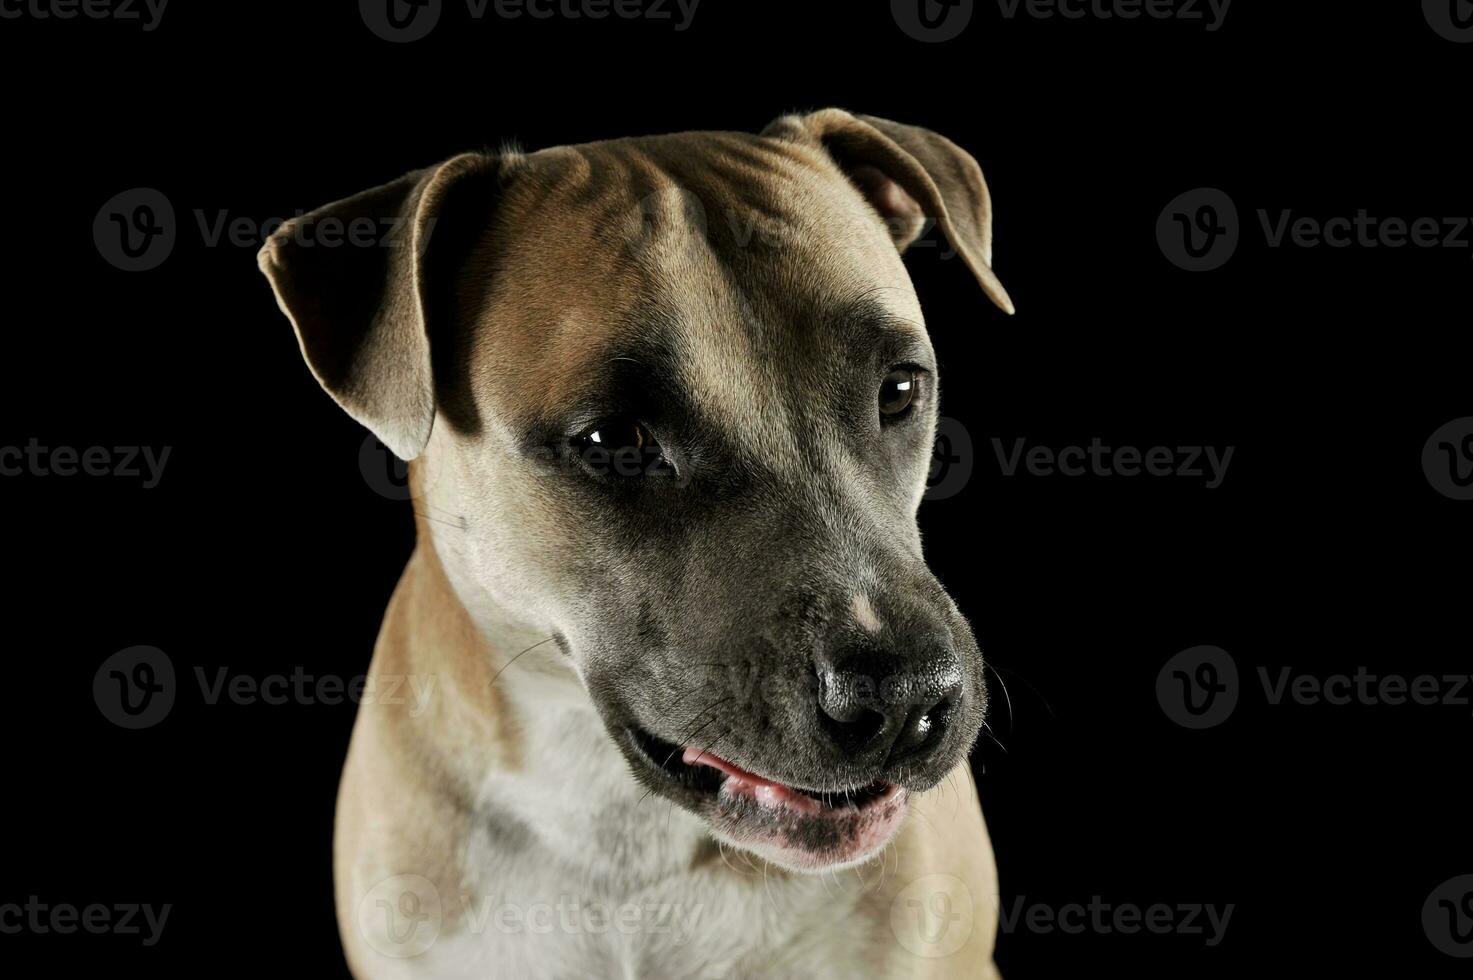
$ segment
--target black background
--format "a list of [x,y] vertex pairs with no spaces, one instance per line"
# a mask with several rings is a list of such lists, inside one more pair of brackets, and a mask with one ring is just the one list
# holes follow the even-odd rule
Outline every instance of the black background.
[[[205,244],[194,211],[262,221],[322,204],[464,150],[515,138],[528,147],[689,128],[756,130],[782,111],[835,105],[937,129],[978,156],[995,193],[997,269],[1021,311],[1010,320],[990,307],[960,265],[924,248],[908,258],[942,365],[943,410],[973,437],[975,474],[960,493],[921,508],[929,555],[1008,687],[974,762],[1000,865],[1004,905],[1233,903],[1225,938],[1015,931],[1000,938],[998,961],[1009,979],[1119,973],[1142,977],[1237,976],[1264,970],[1342,976],[1466,977],[1467,963],[1437,952],[1422,930],[1421,905],[1437,884],[1473,870],[1466,811],[1471,706],[1269,705],[1256,672],[1467,673],[1469,503],[1435,493],[1420,468],[1423,443],[1443,423],[1471,414],[1467,296],[1473,248],[1268,248],[1256,214],[1468,216],[1467,91],[1473,48],[1439,38],[1417,4],[1235,3],[1217,32],[1197,22],[1007,18],[983,2],[960,38],[928,45],[904,34],[885,3],[806,4],[704,0],[686,31],[655,21],[470,20],[456,2],[427,40],[391,45],[368,32],[354,3],[174,3],[153,33],[123,22],[0,20],[6,124],[6,325],[0,445],[174,447],[158,488],[119,478],[0,478],[7,575],[5,849],[0,901],[173,904],[158,945],[121,935],[0,935],[2,959],[167,976],[344,976],[331,905],[332,802],[353,716],[352,705],[209,705],[185,695],[159,726],[126,732],[104,719],[90,693],[94,671],[113,652],[142,643],[166,650],[190,690],[193,670],[354,676],[366,669],[379,617],[413,541],[409,507],[372,492],[358,468],[364,433],[318,390],[247,246]],[[1033,445],[1236,446],[1226,479],[1001,476],[991,439]],[[1167,201],[1198,186],[1225,189],[1242,215],[1242,244],[1221,270],[1188,274],[1164,259],[1154,228]],[[1156,675],[1175,653],[1204,643],[1230,651],[1243,678],[1239,706],[1223,725],[1197,732],[1173,724],[1156,699]],[[123,273],[100,256],[91,223],[106,200],[133,187],[156,187],[174,203],[180,239],[158,270]]]

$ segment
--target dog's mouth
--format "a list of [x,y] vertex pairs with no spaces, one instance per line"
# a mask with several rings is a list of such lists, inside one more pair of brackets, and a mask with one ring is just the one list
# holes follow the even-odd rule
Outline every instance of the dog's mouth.
[[676,745],[639,728],[629,728],[629,739],[640,755],[657,773],[650,780],[664,780],[678,800],[708,819],[718,836],[788,867],[805,870],[827,869],[867,859],[890,839],[902,823],[908,807],[907,791],[895,783],[879,780],[862,785],[825,790],[806,788],[769,779],[699,747]]

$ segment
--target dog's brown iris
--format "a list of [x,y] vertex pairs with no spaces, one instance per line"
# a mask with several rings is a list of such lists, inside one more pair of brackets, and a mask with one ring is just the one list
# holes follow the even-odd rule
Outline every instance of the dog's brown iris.
[[883,380],[880,389],[878,399],[879,409],[882,415],[891,416],[899,415],[910,406],[916,394],[917,380],[915,372],[905,368],[898,368],[889,372]]
[[644,427],[637,422],[630,420],[611,420],[589,431],[585,437],[588,442],[612,453],[642,450],[650,440]]

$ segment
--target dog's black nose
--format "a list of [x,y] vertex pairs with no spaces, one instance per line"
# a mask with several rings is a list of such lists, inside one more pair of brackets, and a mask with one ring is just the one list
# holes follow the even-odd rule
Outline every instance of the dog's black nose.
[[819,669],[818,700],[820,723],[840,749],[849,757],[872,756],[883,761],[918,757],[940,744],[962,691],[961,668],[950,653],[938,656],[922,666],[910,666],[893,657],[869,654],[849,656],[831,669]]

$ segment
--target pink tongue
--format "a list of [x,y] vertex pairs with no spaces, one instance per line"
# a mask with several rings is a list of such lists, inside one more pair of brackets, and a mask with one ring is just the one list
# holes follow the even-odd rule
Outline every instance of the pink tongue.
[[811,814],[821,812],[822,806],[818,801],[787,786],[762,778],[712,754],[686,746],[681,760],[688,765],[703,765],[719,770],[727,775],[722,788],[735,794],[748,796],[763,805],[778,808],[786,807],[799,812]]

